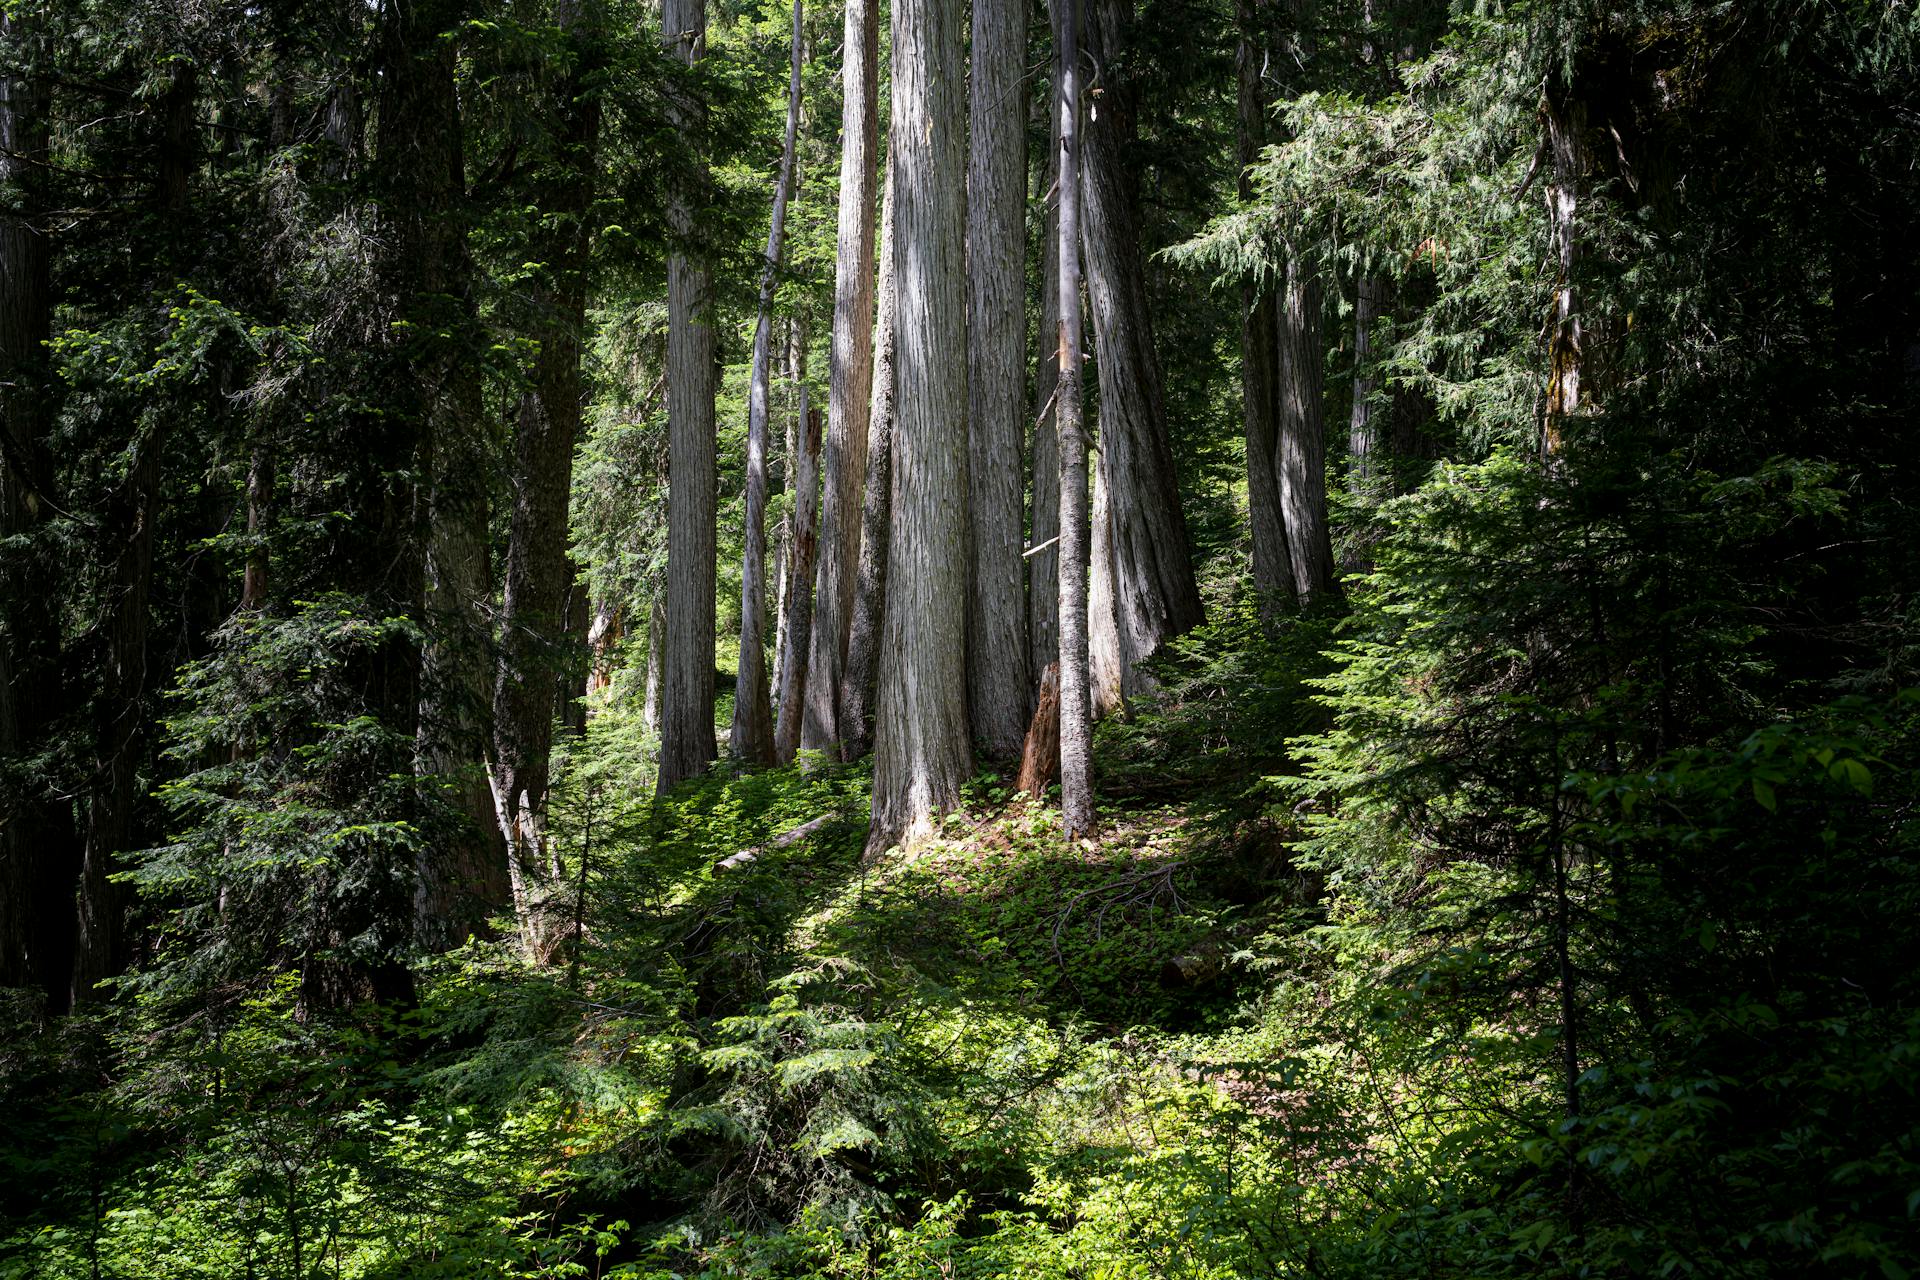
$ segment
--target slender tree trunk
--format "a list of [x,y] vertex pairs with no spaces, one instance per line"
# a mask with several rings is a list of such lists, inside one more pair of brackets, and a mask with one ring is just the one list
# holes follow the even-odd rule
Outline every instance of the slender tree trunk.
[[33,535],[50,514],[46,491],[52,480],[47,437],[52,424],[52,392],[45,354],[52,318],[50,243],[43,225],[46,171],[39,165],[49,141],[47,88],[36,72],[38,43],[26,20],[0,12],[0,35],[27,50],[28,74],[0,77],[0,183],[17,193],[17,204],[0,218],[0,458],[0,536],[8,540],[0,560],[9,589],[0,618],[0,755],[12,784],[0,791],[0,986],[41,986],[56,1013],[66,1006],[72,962],[72,880],[79,858],[68,809],[38,781],[28,784],[11,767],[20,756],[46,740],[61,706],[59,632],[52,606],[57,569]]
[[1024,576],[1023,459],[1025,404],[1025,265],[1026,107],[1023,91],[1027,0],[974,0],[970,87],[967,265],[969,289],[969,459],[971,535],[971,585],[967,645],[969,709],[973,734],[991,758],[1011,762],[1019,756],[1032,704]]
[[834,311],[820,545],[801,747],[837,755],[844,732],[839,723],[861,550],[862,499],[869,449],[872,374],[878,136],[878,0],[846,0],[844,21],[843,108]]
[[749,387],[749,423],[746,460],[745,521],[739,656],[729,750],[736,758],[760,765],[775,760],[773,724],[764,643],[767,601],[765,513],[768,484],[772,308],[783,247],[787,207],[793,189],[801,92],[802,58],[802,0],[795,0],[792,12],[791,66],[784,141],[762,269]]
[[1583,331],[1574,283],[1579,257],[1578,216],[1580,185],[1585,163],[1582,135],[1585,127],[1585,105],[1568,95],[1549,93],[1542,96],[1540,112],[1551,169],[1544,193],[1549,220],[1550,243],[1557,259],[1552,314],[1548,337],[1549,376],[1541,442],[1543,456],[1552,459],[1562,448],[1565,419],[1582,411]]
[[1297,595],[1303,604],[1335,589],[1335,564],[1331,546],[1326,485],[1326,449],[1324,415],[1323,290],[1318,273],[1295,258],[1290,264],[1278,320],[1277,373],[1280,391],[1280,437],[1276,463]]
[[[715,362],[711,274],[695,246],[696,209],[706,197],[707,173],[701,136],[706,128],[706,106],[684,88],[672,96],[671,118],[683,135],[694,139],[695,159],[674,177],[666,214],[675,243],[669,259],[669,323],[667,341],[670,480],[668,511],[667,626],[663,671],[661,745],[656,788],[663,792],[706,768],[717,752],[713,720],[714,682],[717,466],[714,414]],[[704,55],[705,0],[662,0],[663,37],[671,54],[689,66]]]
[[660,733],[662,718],[661,702],[665,660],[666,620],[664,599],[656,590],[649,613],[647,665],[642,704],[642,723],[645,731],[656,736]]
[[790,480],[793,488],[792,525],[786,591],[783,603],[786,644],[782,647],[776,685],[775,758],[783,764],[793,761],[801,738],[804,692],[811,678],[807,666],[814,623],[813,585],[817,556],[820,457],[822,444],[822,424],[818,411],[810,406],[806,380],[806,331],[803,318],[797,316],[791,323],[789,362],[795,401]]
[[1060,556],[1059,585],[1060,777],[1064,823],[1069,839],[1087,835],[1093,828],[1088,602],[1089,533],[1087,444],[1082,401],[1082,329],[1080,300],[1080,73],[1079,62],[1080,0],[1054,0],[1059,189],[1057,264],[1057,363],[1056,420],[1058,424]]
[[570,53],[544,104],[553,156],[548,163],[532,257],[544,266],[534,285],[526,330],[538,343],[531,386],[522,396],[514,442],[513,494],[498,662],[491,690],[499,828],[507,843],[515,911],[523,945],[535,956],[548,952],[556,930],[553,900],[559,892],[559,860],[546,835],[553,725],[562,674],[570,668],[566,610],[573,577],[568,552],[573,453],[581,425],[581,367],[588,296],[589,211],[594,195],[601,116],[597,81],[606,56],[598,0],[563,0],[555,16]]
[[862,515],[859,572],[849,632],[847,665],[840,695],[838,723],[842,736],[842,759],[851,762],[867,754],[872,741],[871,709],[875,691],[879,644],[884,619],[892,510],[893,481],[895,308],[896,300],[893,273],[894,184],[890,160],[883,202],[875,350],[870,397],[869,446]]
[[569,735],[579,737],[585,735],[587,724],[586,694],[591,667],[590,638],[595,617],[594,607],[579,563],[570,556],[566,557],[567,585],[563,610],[563,660],[556,684],[555,696],[558,703],[558,721]]
[[[1383,469],[1380,406],[1376,404],[1378,380],[1373,364],[1375,357],[1371,332],[1377,320],[1391,310],[1390,282],[1378,275],[1363,272],[1356,280],[1354,311],[1354,366],[1348,442],[1348,493],[1358,507],[1374,506],[1384,495],[1388,478]],[[1365,571],[1371,559],[1358,529],[1349,531],[1349,547],[1342,566],[1351,571]]]
[[1042,235],[1042,269],[1039,279],[1040,300],[1031,451],[1030,550],[1026,557],[1028,583],[1030,673],[1041,673],[1059,661],[1058,535],[1059,531],[1059,460],[1055,405],[1058,382],[1058,207],[1059,111],[1050,98],[1048,106],[1050,146],[1042,173],[1046,186],[1043,198],[1047,210]]
[[893,145],[898,224],[895,237],[897,425],[894,446],[894,529],[889,551],[888,588],[880,663],[870,853],[930,836],[940,815],[955,806],[972,764],[966,716],[965,629],[967,586],[966,352],[964,78],[962,6],[955,0],[896,0],[893,12]]
[[1108,495],[1113,609],[1111,633],[1094,617],[1089,643],[1110,653],[1122,676],[1122,695],[1145,691],[1148,681],[1138,666],[1166,641],[1200,622],[1202,611],[1172,456],[1161,371],[1153,336],[1139,226],[1138,199],[1127,164],[1136,136],[1132,85],[1114,78],[1123,63],[1124,31],[1131,18],[1131,0],[1091,0],[1084,26],[1088,55],[1105,80],[1097,109],[1086,119],[1080,187],[1084,221],[1082,240],[1092,312],[1099,381],[1099,484]]
[[[1241,375],[1252,573],[1261,619],[1271,630],[1282,612],[1298,604],[1277,470],[1279,397],[1276,373],[1278,335],[1274,291],[1250,274],[1242,283]],[[1265,140],[1268,103],[1262,80],[1266,52],[1258,30],[1256,0],[1238,0],[1235,11],[1240,33],[1238,49],[1238,124],[1236,136],[1236,161],[1240,167],[1238,190],[1242,202],[1250,201],[1255,192],[1247,168],[1258,160]]]

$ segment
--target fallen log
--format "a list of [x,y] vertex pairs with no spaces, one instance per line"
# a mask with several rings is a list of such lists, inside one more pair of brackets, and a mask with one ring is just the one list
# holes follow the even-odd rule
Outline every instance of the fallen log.
[[790,847],[805,840],[835,820],[837,815],[829,813],[819,816],[775,836],[761,844],[740,850],[716,862],[713,869],[717,873],[737,870],[750,864],[764,853]]

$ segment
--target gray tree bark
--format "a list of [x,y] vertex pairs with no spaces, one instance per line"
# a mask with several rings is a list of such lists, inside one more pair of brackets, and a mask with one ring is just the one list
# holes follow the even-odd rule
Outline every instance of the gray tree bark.
[[897,421],[894,449],[894,522],[880,663],[870,853],[930,836],[940,815],[957,804],[971,765],[967,727],[965,653],[967,496],[965,217],[963,10],[958,0],[897,0],[893,12],[893,117],[890,135],[897,192],[895,258]]
[[882,207],[875,354],[870,395],[869,446],[862,513],[859,567],[853,612],[850,620],[847,663],[839,701],[838,725],[842,735],[842,760],[850,762],[866,755],[872,743],[871,709],[874,697],[879,643],[884,619],[893,491],[895,304],[893,262],[894,183],[890,160]]
[[[1241,376],[1252,574],[1261,620],[1271,629],[1284,611],[1298,605],[1277,469],[1279,398],[1277,379],[1277,305],[1273,290],[1251,275],[1242,282]],[[1244,203],[1255,194],[1247,168],[1258,160],[1266,137],[1267,96],[1261,83],[1266,51],[1259,37],[1255,0],[1236,0],[1236,17],[1240,35],[1237,52],[1238,94],[1236,161],[1240,168],[1237,192]]]
[[772,713],[764,644],[767,601],[765,510],[768,492],[767,460],[769,443],[772,308],[783,247],[787,207],[793,187],[801,90],[802,54],[802,0],[794,0],[792,22],[791,67],[784,140],[761,276],[749,387],[749,424],[746,459],[745,520],[739,657],[729,751],[737,758],[761,765],[775,760]]
[[843,106],[834,311],[820,545],[801,747],[838,755],[843,731],[839,724],[861,551],[862,501],[869,449],[873,344],[878,131],[878,0],[847,0],[844,17]]
[[819,479],[822,426],[818,411],[810,407],[806,381],[806,341],[804,320],[797,317],[790,323],[789,367],[795,406],[788,478],[792,487],[791,532],[783,606],[783,630],[787,639],[781,647],[776,682],[775,760],[790,764],[800,743],[804,693],[810,678],[807,664],[814,621],[813,589],[818,535]]
[[1276,459],[1296,593],[1303,604],[1336,589],[1335,564],[1331,545],[1326,484],[1326,448],[1324,414],[1323,287],[1318,272],[1296,258],[1290,262],[1277,322],[1277,377],[1280,391],[1279,444]]
[[1060,776],[1064,824],[1069,839],[1090,833],[1093,826],[1088,604],[1089,531],[1087,446],[1081,388],[1083,338],[1080,305],[1080,245],[1079,0],[1054,0],[1059,193],[1056,259],[1057,364],[1056,419],[1058,424],[1060,557],[1059,600]]
[[[660,793],[704,770],[717,753],[713,716],[714,688],[717,469],[714,413],[715,371],[711,273],[695,244],[695,209],[703,202],[708,179],[702,144],[695,141],[695,158],[673,176],[666,214],[675,245],[669,259],[669,325],[667,339],[669,443],[668,559],[660,756],[656,784]],[[705,0],[662,0],[663,37],[670,54],[689,66],[703,56],[706,25]],[[683,135],[698,139],[705,130],[707,111],[696,95],[683,87],[672,95],[670,116]]]
[[[1147,679],[1138,666],[1166,641],[1198,624],[1203,616],[1173,464],[1160,365],[1154,343],[1139,229],[1138,200],[1126,162],[1136,136],[1132,85],[1112,78],[1085,123],[1080,187],[1084,222],[1082,242],[1093,321],[1100,394],[1098,465],[1100,487],[1108,494],[1113,616],[1111,632],[1097,614],[1091,622],[1090,644],[1107,652],[1122,675],[1121,697],[1144,691]],[[1084,24],[1087,54],[1109,79],[1120,65],[1132,0],[1092,0]]]
[[498,661],[493,686],[495,780],[498,790],[499,826],[507,842],[514,905],[523,944],[531,954],[545,956],[558,934],[553,898],[561,887],[558,861],[546,838],[553,722],[563,673],[570,668],[566,610],[574,575],[567,558],[573,455],[581,424],[581,360],[586,321],[590,207],[594,194],[601,111],[593,82],[604,63],[599,7],[590,0],[564,0],[556,15],[571,49],[565,72],[546,88],[545,108],[553,151],[541,200],[543,218],[531,248],[545,268],[533,287],[527,330],[539,343],[530,388],[522,397],[515,436],[512,501]]
[[1043,233],[1042,268],[1039,287],[1040,300],[1031,448],[1030,546],[1037,549],[1026,556],[1028,583],[1030,673],[1041,673],[1058,662],[1059,468],[1056,404],[1058,377],[1058,193],[1059,131],[1058,104],[1048,101],[1050,145],[1042,175],[1047,211]]
[[969,712],[974,736],[991,758],[1010,762],[1019,756],[1032,704],[1024,575],[1023,455],[1025,407],[1025,254],[1026,106],[1023,91],[1027,0],[973,0],[967,231],[971,568],[967,645]]

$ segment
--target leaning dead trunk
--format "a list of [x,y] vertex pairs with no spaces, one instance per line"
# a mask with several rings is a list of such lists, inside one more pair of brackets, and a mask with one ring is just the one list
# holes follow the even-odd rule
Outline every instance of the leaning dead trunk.
[[[660,756],[656,784],[661,793],[704,769],[717,753],[713,717],[714,689],[717,460],[714,416],[715,374],[711,272],[696,246],[696,211],[705,194],[708,174],[701,142],[708,116],[704,104],[684,87],[670,96],[670,117],[683,136],[693,139],[694,156],[674,173],[667,202],[667,219],[674,243],[668,266],[669,320],[667,339],[669,443],[668,559]],[[705,0],[662,0],[663,39],[672,56],[690,66],[704,55]]]
[[844,18],[843,109],[835,289],[827,430],[823,470],[822,523],[801,747],[837,755],[844,732],[839,720],[861,551],[862,501],[869,447],[874,330],[875,222],[878,147],[878,0],[846,0]]
[[746,458],[745,520],[739,657],[729,751],[737,758],[761,765],[775,759],[772,714],[764,645],[767,594],[765,513],[768,489],[772,306],[783,249],[786,213],[793,186],[802,72],[802,0],[794,0],[792,22],[791,67],[784,140],[762,270],[749,385],[749,423]]
[[873,738],[870,720],[885,602],[892,505],[894,406],[894,297],[892,256],[894,185],[890,166],[883,201],[875,354],[872,378],[868,464],[864,490],[859,570],[854,606],[849,628],[848,655],[837,720],[842,734],[842,759],[851,762],[867,754]]
[[1031,703],[1023,552],[1022,467],[1025,411],[1025,241],[1026,117],[1023,93],[1027,0],[974,0],[970,100],[967,263],[969,290],[969,447],[971,570],[967,641],[969,713],[974,735],[990,757],[1011,762],[1019,754]]
[[929,836],[939,816],[956,805],[971,764],[966,715],[965,646],[966,588],[966,300],[964,248],[963,10],[958,0],[897,0],[893,12],[893,145],[898,227],[895,239],[897,421],[894,463],[894,520],[879,679],[870,853]]

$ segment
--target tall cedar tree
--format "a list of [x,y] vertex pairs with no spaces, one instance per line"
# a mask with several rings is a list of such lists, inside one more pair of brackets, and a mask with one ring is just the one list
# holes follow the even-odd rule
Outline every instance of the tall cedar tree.
[[[674,241],[668,268],[667,384],[669,436],[668,561],[661,701],[661,742],[656,786],[662,792],[704,770],[717,753],[713,718],[714,690],[717,466],[715,424],[715,339],[711,271],[697,238],[697,216],[709,186],[703,139],[708,113],[689,75],[672,92],[670,115],[691,150],[674,172],[668,198],[668,225]],[[706,0],[662,0],[663,39],[670,54],[690,68],[705,54]]]
[[956,0],[901,0],[893,10],[893,116],[891,129],[897,222],[894,238],[896,411],[893,509],[883,638],[880,649],[870,852],[930,835],[939,816],[956,805],[972,761],[966,715],[965,646],[966,590],[966,360],[964,76],[962,11]]
[[823,465],[822,518],[801,747],[833,753],[850,730],[840,723],[856,589],[862,555],[862,500],[870,451],[871,390],[874,343],[876,200],[878,184],[878,0],[846,0],[844,7],[841,150],[828,418]]

